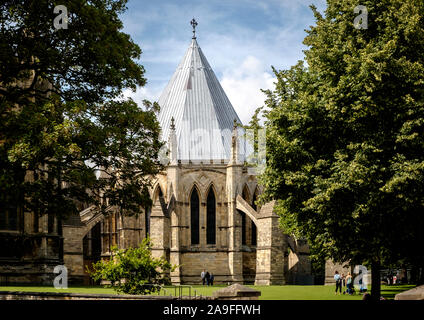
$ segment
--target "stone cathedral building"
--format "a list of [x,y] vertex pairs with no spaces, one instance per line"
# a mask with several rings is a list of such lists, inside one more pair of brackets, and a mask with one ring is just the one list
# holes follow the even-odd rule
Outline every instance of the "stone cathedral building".
[[[193,38],[184,56],[158,101],[161,108],[159,116],[163,140],[167,142],[169,162],[163,172],[152,178],[151,196],[154,206],[142,210],[138,216],[123,216],[113,209],[105,216],[94,207],[89,207],[59,225],[55,220],[41,217],[36,230],[45,251],[41,250],[41,264],[30,258],[17,269],[0,263],[0,276],[8,282],[48,282],[54,278],[53,269],[55,264],[63,263],[68,269],[70,283],[91,283],[85,269],[93,262],[109,256],[111,247],[116,245],[120,248],[136,246],[147,236],[152,239],[154,256],[165,256],[171,263],[179,266],[170,276],[173,284],[193,284],[201,282],[200,275],[203,268],[214,274],[216,283],[294,284],[307,283],[312,284],[311,269],[306,242],[284,235],[279,226],[278,216],[273,212],[273,202],[257,207],[256,200],[261,191],[254,169],[246,164],[240,126],[241,122],[198,44],[194,31],[196,24],[193,18]],[[49,245],[50,240],[55,246]]]

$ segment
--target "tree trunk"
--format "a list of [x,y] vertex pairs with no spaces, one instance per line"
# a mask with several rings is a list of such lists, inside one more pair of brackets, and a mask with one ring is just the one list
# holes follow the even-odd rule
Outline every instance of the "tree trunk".
[[408,283],[417,284],[419,280],[419,268],[414,265],[411,268],[411,276]]
[[381,294],[381,290],[380,269],[380,261],[373,261],[371,264],[371,296],[372,300],[376,301],[380,300]]
[[419,267],[419,275],[418,279],[417,284],[420,285],[424,284],[424,268],[423,265],[420,269]]

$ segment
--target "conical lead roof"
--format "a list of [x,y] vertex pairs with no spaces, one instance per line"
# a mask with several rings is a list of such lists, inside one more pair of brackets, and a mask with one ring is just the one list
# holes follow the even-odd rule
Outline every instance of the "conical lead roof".
[[162,130],[162,139],[167,140],[170,132],[171,118],[175,118],[175,126],[177,138],[177,160],[203,160],[230,159],[232,129],[234,125],[234,120],[241,124],[240,120],[199,46],[194,36],[191,43],[185,55],[159,99],[161,110],[159,114],[159,120]]

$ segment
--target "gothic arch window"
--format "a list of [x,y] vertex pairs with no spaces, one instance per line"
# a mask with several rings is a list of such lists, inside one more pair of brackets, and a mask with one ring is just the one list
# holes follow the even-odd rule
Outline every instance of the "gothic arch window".
[[158,186],[154,194],[153,202],[154,202],[158,199],[159,199],[163,198],[163,194],[162,189],[158,184]]
[[199,244],[199,214],[200,204],[198,192],[196,188],[194,186],[190,199],[190,209],[191,231],[191,244],[194,245]]
[[210,187],[207,198],[207,244],[216,244],[216,200],[214,192],[212,187]]

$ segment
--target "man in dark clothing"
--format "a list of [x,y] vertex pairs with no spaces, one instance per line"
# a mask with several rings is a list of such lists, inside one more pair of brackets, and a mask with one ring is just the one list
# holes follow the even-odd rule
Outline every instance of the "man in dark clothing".
[[210,275],[208,271],[206,271],[205,277],[207,286],[209,286],[210,280]]

